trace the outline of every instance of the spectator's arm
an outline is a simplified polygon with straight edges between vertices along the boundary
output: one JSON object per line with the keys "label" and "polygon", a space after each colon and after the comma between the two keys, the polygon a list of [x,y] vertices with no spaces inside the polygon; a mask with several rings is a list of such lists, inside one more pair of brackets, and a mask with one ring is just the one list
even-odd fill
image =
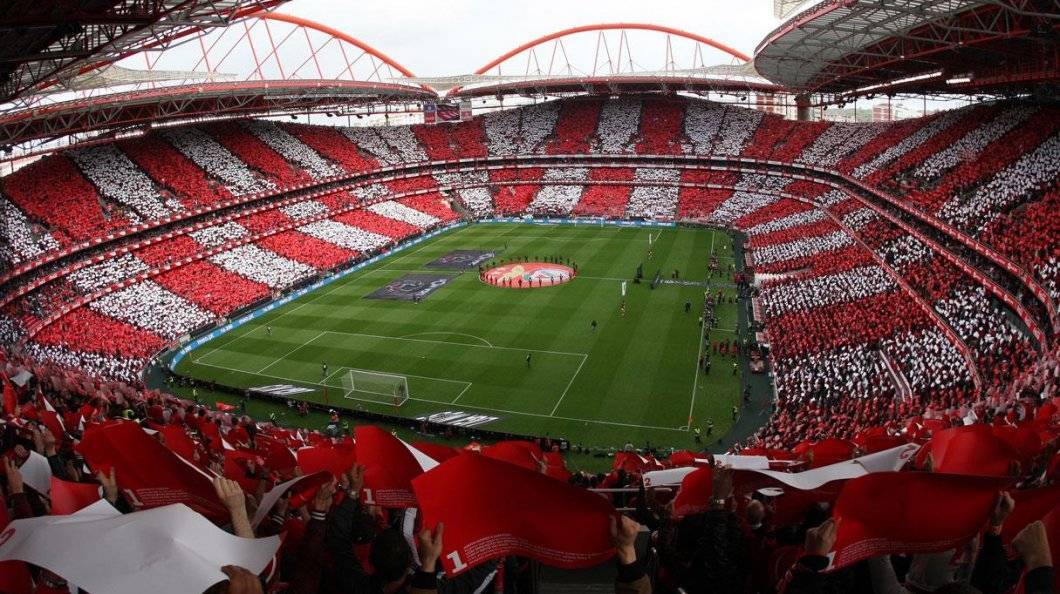
{"label": "spectator's arm", "polygon": [[1008,492],[1001,492],[990,519],[990,526],[983,536],[971,577],[971,585],[981,590],[983,594],[999,594],[1007,589],[1006,584],[1007,568],[1006,555],[999,535],[1005,520],[1014,508],[1014,501]]}
{"label": "spectator's arm", "polygon": [[322,485],[311,504],[310,519],[306,526],[306,530],[295,554],[295,572],[288,590],[289,594],[315,594],[319,592],[322,579],[323,567],[321,562],[326,552],[325,542],[326,522],[326,515],[331,506],[334,492],[334,483]]}
{"label": "spectator's arm", "polygon": [[1019,554],[1028,572],[1024,576],[1025,594],[1054,594],[1054,573],[1055,569],[1052,565],[1052,558],[1045,526],[1041,521],[1036,521],[1023,529],[1013,540],[1012,545]]}
{"label": "spectator's arm", "polygon": [[13,519],[21,519],[34,517],[34,513],[31,505],[24,491],[24,486],[22,476],[20,470],[11,458],[4,458],[3,464],[7,482],[7,487],[8,499],[12,508]]}
{"label": "spectator's arm", "polygon": [[837,522],[832,519],[828,519],[819,526],[807,531],[805,542],[805,554],[789,571],[778,587],[778,593],[783,594],[814,594],[820,591],[825,580],[822,571],[828,567],[829,563],[828,555],[831,551],[837,537]]}
{"label": "spectator's arm", "polygon": [[228,585],[225,591],[226,594],[263,594],[264,590],[260,578],[256,575],[241,567],[235,566],[224,566],[220,570],[228,576]]}
{"label": "spectator's arm", "polygon": [[422,566],[413,577],[410,594],[431,594],[437,592],[437,562],[442,552],[442,538],[445,526],[440,522],[432,533],[431,529],[424,528],[417,537],[417,552]]}
{"label": "spectator's arm", "polygon": [[652,590],[650,582],[641,563],[637,559],[635,547],[635,542],[640,526],[636,521],[626,516],[611,519],[611,534],[616,553],[617,572],[615,582],[615,588],[616,594],[650,594]]}
{"label": "spectator's arm", "polygon": [[216,493],[229,512],[234,535],[244,538],[254,538],[254,533],[251,527],[246,507],[245,496],[240,485],[235,481],[220,476],[214,478],[213,485]]}
{"label": "spectator's arm", "polygon": [[70,480],[66,467],[66,461],[58,455],[56,438],[47,427],[42,427],[33,431],[34,447],[37,452],[43,455],[47,458],[52,475],[62,480]]}

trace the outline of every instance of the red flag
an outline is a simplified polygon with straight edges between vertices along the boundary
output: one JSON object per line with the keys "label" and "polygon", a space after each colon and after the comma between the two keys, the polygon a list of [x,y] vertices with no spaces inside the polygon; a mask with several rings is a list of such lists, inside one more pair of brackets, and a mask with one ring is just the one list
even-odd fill
{"label": "red flag", "polygon": [[855,454],[856,446],[850,441],[832,438],[828,438],[812,444],[806,444],[805,452],[801,455],[810,462],[810,468],[816,468],[852,459]]}
{"label": "red flag", "polygon": [[[1060,484],[1011,492],[1015,505],[1012,512],[1005,521],[1001,534],[1003,541],[1007,544],[1026,526],[1034,521],[1041,520],[1048,514],[1060,505]],[[1060,546],[1060,541],[1050,541],[1053,547]]]}
{"label": "red flag", "polygon": [[213,452],[218,453],[224,451],[224,444],[222,440],[219,426],[214,422],[209,420],[205,420],[199,424],[199,430],[207,444],[208,449]]}
{"label": "red flag", "polygon": [[255,437],[254,441],[257,450],[263,454],[265,466],[270,470],[274,471],[286,476],[291,474],[297,465],[297,460],[295,456],[288,447],[281,442],[273,438],[259,433]]}
{"label": "red flag", "polygon": [[624,470],[628,473],[638,473],[661,469],[664,467],[651,456],[647,457],[641,456],[635,452],[630,452],[622,451],[616,453],[614,458],[613,469],[617,470],[620,469]]}
{"label": "red flag", "polygon": [[548,565],[564,568],[580,568],[594,566],[610,558],[613,552],[610,536],[610,519],[615,513],[610,504],[600,496],[514,465],[474,454],[461,454],[413,480],[413,487],[423,515],[423,526],[432,529],[440,522],[444,524],[442,563],[448,575],[453,576],[488,560],[511,555],[530,557]]}
{"label": "red flag", "polygon": [[63,424],[57,413],[53,411],[49,411],[45,410],[40,412],[41,421],[56,438],[58,442],[62,442],[66,434]]}
{"label": "red flag", "polygon": [[712,492],[713,468],[705,466],[697,469],[684,477],[674,502],[673,510],[676,517],[701,513],[709,511]]}
{"label": "red flag", "polygon": [[746,448],[740,451],[740,455],[749,456],[764,456],[773,461],[795,461],[798,456],[790,451],[786,450],[770,448],[759,448]]}
{"label": "red flag", "polygon": [[874,453],[900,446],[908,442],[907,440],[898,436],[892,436],[888,434],[886,429],[882,427],[874,427],[863,430],[851,441],[866,453]]}
{"label": "red flag", "polygon": [[499,442],[493,445],[482,447],[482,455],[517,465],[532,471],[541,472],[544,455],[540,448],[537,444],[527,441],[513,440]]}
{"label": "red flag", "polygon": [[4,561],[0,563],[0,592],[7,594],[32,594],[34,590],[31,575],[26,564],[21,561]]}
{"label": "red flag", "polygon": [[6,415],[13,415],[18,404],[18,400],[13,386],[11,385],[6,376],[0,374],[0,381],[3,385],[3,413]]}
{"label": "red flag", "polygon": [[100,500],[101,497],[99,493],[100,485],[92,483],[80,483],[61,480],[53,476],[51,480],[51,489],[50,494],[52,515],[64,515],[71,514]]}
{"label": "red flag", "polygon": [[226,450],[224,453],[224,476],[239,483],[244,492],[252,494],[256,492],[260,479],[254,478],[248,475],[249,463],[252,462],[258,467],[262,465],[263,461],[256,452],[244,450]]}
{"label": "red flag", "polygon": [[[0,565],[0,592],[7,594],[32,594],[33,590],[32,579],[25,562],[20,561],[2,561]],[[5,505],[0,504],[0,530],[5,529],[11,521]]]}
{"label": "red flag", "polygon": [[159,433],[163,436],[165,448],[166,447],[190,463],[196,463],[196,452],[197,448],[196,444],[187,434],[183,428],[177,425],[164,425],[158,429]]}
{"label": "red flag", "polygon": [[996,504],[998,493],[1010,482],[1002,478],[916,472],[879,472],[846,481],[835,507],[834,515],[839,521],[837,538],[834,549],[833,567],[838,568],[875,556],[902,552],[911,554],[937,552],[958,546],[979,532]]}
{"label": "red flag", "polygon": [[237,410],[237,406],[218,401],[214,403],[218,411],[227,412]]}
{"label": "red flag", "polygon": [[545,474],[563,482],[567,482],[570,478],[571,474],[567,469],[565,459],[558,451],[544,452],[544,458],[546,465]]}
{"label": "red flag", "polygon": [[1042,441],[1037,431],[1029,426],[1018,427],[1012,426],[998,426],[991,428],[996,437],[1010,446],[1018,455],[1021,463],[1028,464],[1040,453],[1043,447]]}
{"label": "red flag", "polygon": [[323,471],[309,475],[303,475],[274,486],[269,492],[265,493],[259,505],[251,522],[252,527],[257,528],[261,521],[270,513],[272,509],[285,493],[291,492],[288,509],[294,509],[300,507],[312,499],[320,487],[334,480],[329,472]]}
{"label": "red flag", "polygon": [[432,442],[417,441],[412,443],[413,447],[421,451],[433,459],[439,462],[443,462],[460,454],[460,450],[446,445]]}
{"label": "red flag", "polygon": [[338,444],[333,444],[328,441],[319,445],[301,448],[296,452],[298,466],[304,474],[312,474],[322,471],[328,471],[334,478],[339,476],[353,467],[357,459],[357,450],[353,443],[345,442]]}
{"label": "red flag", "polygon": [[182,502],[215,522],[222,523],[229,521],[228,511],[218,500],[209,476],[185,461],[146,434],[135,423],[120,421],[94,426],[88,429],[77,448],[93,469],[105,472],[114,467],[118,484],[133,505],[148,509]]}
{"label": "red flag", "polygon": [[358,450],[358,461],[365,465],[365,486],[363,491],[366,502],[388,507],[402,508],[416,507],[417,503],[411,487],[411,480],[437,465],[436,461],[384,430],[373,426],[358,426],[355,430],[355,439]]}
{"label": "red flag", "polygon": [[670,455],[669,460],[673,467],[692,466],[694,465],[697,458],[696,454],[694,452],[686,451],[677,451]]}
{"label": "red flag", "polygon": [[314,498],[321,487],[333,480],[332,476],[326,472],[320,472],[311,475],[300,477],[303,479],[289,489],[290,490],[289,509],[295,509],[310,502]]}
{"label": "red flag", "polygon": [[925,447],[932,460],[932,471],[943,473],[989,476],[1009,476],[1013,460],[1019,459],[1019,453],[993,433],[993,428],[982,424],[970,425],[937,431]]}

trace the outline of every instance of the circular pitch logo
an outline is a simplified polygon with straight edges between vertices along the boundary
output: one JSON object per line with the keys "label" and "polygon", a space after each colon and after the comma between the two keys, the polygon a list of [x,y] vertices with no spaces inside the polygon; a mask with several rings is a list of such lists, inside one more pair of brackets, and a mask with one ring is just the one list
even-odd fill
{"label": "circular pitch logo", "polygon": [[535,262],[528,263],[515,263],[499,266],[489,269],[483,273],[483,280],[492,285],[510,288],[534,288],[554,286],[568,282],[574,277],[574,270],[570,267],[558,264]]}

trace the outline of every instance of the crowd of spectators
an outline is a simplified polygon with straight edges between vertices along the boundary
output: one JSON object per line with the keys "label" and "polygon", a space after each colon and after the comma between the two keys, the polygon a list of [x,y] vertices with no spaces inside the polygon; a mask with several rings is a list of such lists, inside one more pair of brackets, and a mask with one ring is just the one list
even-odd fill
{"label": "crowd of spectators", "polygon": [[[215,204],[221,199],[385,165],[419,163],[434,158],[580,152],[686,153],[752,157],[839,168],[908,196],[908,200],[931,211],[941,206],[942,219],[976,235],[998,217],[1049,190],[1056,159],[1055,107],[1002,104],[971,107],[909,121],[873,124],[796,123],[744,108],[681,98],[625,96],[618,99],[554,101],[490,113],[471,121],[443,125],[334,128],[262,121],[228,122],[166,130],[137,138],[70,151],[48,159],[48,187],[24,187],[41,176],[37,168],[11,176],[8,192],[22,216],[8,217],[7,242],[28,255],[140,221],[148,221],[194,206]],[[751,179],[711,211],[678,203],[677,212],[726,224],[768,205],[768,197],[785,183]],[[490,213],[498,189],[466,188],[458,190],[473,217]],[[386,190],[378,184],[367,184],[352,191],[364,201],[386,196]],[[589,214],[618,210],[602,205],[559,210]],[[524,187],[502,211],[512,212],[530,190]],[[633,207],[634,216],[658,217],[660,209]],[[54,193],[52,201],[76,208],[39,208]],[[996,163],[989,167],[969,166],[969,160]]]}
{"label": "crowd of spectators", "polygon": [[244,124],[249,131],[263,141],[272,149],[281,155],[286,161],[307,172],[318,180],[336,176],[342,173],[342,169],[325,159],[310,147],[273,122],[262,120],[247,120]]}
{"label": "crowd of spectators", "polygon": [[682,153],[681,135],[683,131],[684,102],[661,99],[648,98],[643,101],[643,107],[640,124],[640,138],[635,148],[637,153],[644,154],[657,154],[661,155]]}
{"label": "crowd of spectators", "polygon": [[357,252],[317,238],[297,230],[288,230],[270,235],[255,243],[261,247],[293,260],[310,266],[321,271],[330,270],[352,261],[357,256]]}
{"label": "crowd of spectators", "polygon": [[130,221],[135,222],[158,219],[183,209],[183,205],[173,198],[164,201],[152,180],[123,153],[114,144],[103,144],[87,148],[72,150],[68,154],[88,179],[97,189],[103,198],[123,206]]}
{"label": "crowd of spectators", "polygon": [[223,185],[209,178],[206,173],[159,136],[150,134],[120,141],[115,145],[159,186],[159,194],[171,193],[187,208],[209,207],[220,201],[232,199],[232,195]]}
{"label": "crowd of spectators", "polygon": [[316,274],[316,269],[296,261],[286,258],[252,244],[245,244],[209,257],[210,261],[218,266],[276,290],[285,289]]}
{"label": "crowd of spectators", "polygon": [[[838,385],[812,383],[813,399],[778,401],[775,421],[736,456],[626,449],[614,454],[610,473],[566,470],[563,455],[542,443],[512,441],[461,449],[428,441],[405,443],[370,426],[353,427],[354,440],[253,420],[234,406],[219,411],[129,382],[108,381],[0,350],[0,377],[5,393],[4,441],[9,453],[1,481],[12,527],[28,527],[26,519],[68,514],[89,505],[114,507],[128,533],[135,533],[148,510],[183,500],[220,528],[264,547],[267,537],[284,533],[269,566],[229,567],[207,558],[220,585],[207,591],[232,594],[337,592],[466,592],[536,588],[536,563],[571,563],[568,555],[599,534],[600,558],[616,557],[615,592],[728,592],[743,594],[895,593],[916,591],[1049,594],[1055,592],[1057,455],[1057,405],[1050,394],[1060,373],[1055,355],[1028,374],[1025,387],[1039,386],[1041,393],[1000,402],[993,398],[925,410],[882,393],[856,401],[839,395],[858,389],[870,391],[888,384],[886,359],[874,349],[845,347],[796,371],[804,378],[843,378]],[[474,484],[445,488],[483,488],[500,497],[537,498],[538,507],[513,509],[506,516],[484,529],[516,537],[498,540],[490,554],[462,564],[466,531],[481,531],[488,509],[469,507],[447,510],[441,526],[424,477],[477,463],[480,458],[494,460],[481,468],[508,477],[491,484],[489,473],[465,477]],[[45,569],[17,554],[4,566],[5,592],[55,592],[85,574],[65,560],[51,560]],[[131,592],[138,572],[155,576],[151,562],[137,568],[101,561],[91,579]],[[395,476],[413,480],[408,502],[380,504],[373,494]],[[196,467],[183,481],[142,465]],[[582,489],[614,489],[592,506],[577,502]],[[156,540],[143,543],[145,557],[179,527],[155,529]],[[169,500],[148,500],[141,495],[159,487],[172,494]],[[944,348],[942,340],[926,337],[917,343],[930,351]],[[189,546],[207,533],[180,527]],[[416,463],[415,469],[400,465],[395,450]],[[138,444],[136,455],[116,449],[121,443]],[[102,558],[106,551],[83,551],[84,559]],[[566,506],[580,506],[585,516],[572,515]],[[62,523],[47,528],[62,539]],[[1032,433],[1048,436],[1046,440],[1024,441]],[[380,439],[398,450],[378,449]],[[784,472],[765,471],[758,460]],[[871,542],[873,554],[858,553]],[[518,493],[533,482],[533,493]]]}
{"label": "crowd of spectators", "polygon": [[[55,479],[100,485],[108,502],[134,514],[138,503],[121,489],[128,476],[86,475],[72,445],[100,422],[121,417],[158,433],[172,451],[190,442],[190,465],[231,480],[217,480],[217,498],[229,506],[231,530],[243,537],[288,534],[273,571],[261,576],[275,592],[372,591],[504,591],[531,573],[517,554],[479,564],[460,579],[435,574],[444,562],[442,531],[396,531],[388,526],[417,526],[414,511],[375,506],[363,497],[365,474],[359,465],[334,470],[332,481],[268,510],[261,525],[245,523],[272,486],[294,476],[290,449],[349,444],[204,408],[134,385],[148,359],[175,338],[356,257],[373,254],[463,214],[586,214],[650,218],[697,217],[744,230],[758,271],[776,275],[758,287],[778,395],[773,415],[742,452],[763,451],[797,471],[822,463],[804,455],[828,440],[842,440],[850,458],[868,435],[893,443],[931,446],[931,434],[965,424],[1034,442],[1032,455],[1012,458],[1012,496],[998,495],[981,535],[931,552],[952,560],[957,545],[976,551],[960,586],[923,568],[934,560],[910,550],[824,574],[842,510],[834,493],[761,492],[725,482],[730,471],[717,468],[708,512],[677,515],[661,491],[635,489],[611,500],[636,510],[613,527],[620,591],[869,592],[935,591],[1003,592],[1013,587],[1022,568],[1024,592],[1051,593],[1051,559],[1039,527],[1003,537],[1002,522],[1030,506],[1019,493],[1046,488],[1056,502],[1057,393],[1060,377],[1057,346],[1037,355],[1004,308],[920,241],[837,189],[774,175],[702,173],[693,181],[679,169],[554,167],[511,175],[474,171],[363,185],[342,195],[308,200],[205,227],[79,268],[63,278],[60,302],[78,294],[106,293],[46,326],[23,345],[24,361],[2,355],[6,445],[22,463],[31,451],[46,457]],[[0,245],[14,253],[7,262],[25,261],[59,245],[217,200],[386,164],[412,163],[475,153],[495,155],[582,152],[694,153],[783,159],[850,170],[859,178],[897,183],[948,223],[982,238],[1032,268],[1055,296],[1060,268],[1054,233],[1059,145],[1046,108],[986,107],[941,114],[916,123],[798,126],[746,109],[708,103],[628,98],[550,102],[437,129],[398,127],[329,129],[256,122],[165,130],[137,145],[100,145],[49,158],[48,186],[29,178],[45,174],[32,165],[2,181]],[[611,474],[566,473],[576,486],[638,487],[649,470],[688,465],[623,452]],[[920,293],[971,352],[987,396],[976,402],[968,363],[954,342],[831,216],[840,221]],[[25,485],[17,464],[5,464],[5,497],[15,519],[44,514],[50,503]],[[48,312],[32,304],[59,285],[12,304],[0,319],[0,341],[14,343],[23,325]],[[249,239],[253,240],[110,292],[113,285],[183,257]],[[230,570],[230,593],[261,591],[256,572]],[[162,142],[184,161],[168,168],[141,149]],[[361,210],[336,211],[403,191],[434,188],[439,192],[375,203]],[[1000,552],[1003,539],[1024,560],[1010,576]],[[60,430],[45,429],[45,398],[67,424]],[[652,545],[640,557],[631,546],[638,529],[652,533]],[[63,576],[32,569],[39,583],[63,586]],[[538,449],[530,457],[554,469],[556,453]],[[34,378],[22,388],[8,381],[24,368]],[[239,451],[254,462],[232,466],[228,451]],[[716,183],[727,188],[677,187],[678,182]],[[909,476],[935,469],[918,458]],[[969,159],[982,157],[989,165],[975,170]],[[592,185],[592,181],[636,182],[629,185]],[[778,196],[783,190],[818,205]]]}
{"label": "crowd of spectators", "polygon": [[219,180],[233,195],[238,196],[269,190],[275,187],[273,183],[259,174],[252,171],[247,164],[239,159],[207,133],[197,128],[189,127],[164,131],[160,134],[184,155],[214,179]]}
{"label": "crowd of spectators", "polygon": [[372,253],[391,243],[391,239],[387,236],[369,231],[335,220],[323,220],[299,227],[299,231],[303,233],[342,247],[351,250],[363,253]]}
{"label": "crowd of spectators", "polygon": [[50,250],[58,249],[59,243],[50,234],[31,222],[29,218],[8,199],[0,193],[0,274],[14,266],[20,263],[31,260]]}
{"label": "crowd of spectators", "polygon": [[596,133],[597,143],[593,150],[605,153],[621,153],[630,152],[635,139],[639,132],[639,125],[641,113],[641,100],[633,98],[621,97],[619,99],[606,102],[601,111]]}
{"label": "crowd of spectators", "polygon": [[320,155],[339,165],[349,173],[355,173],[373,169],[379,166],[378,161],[369,157],[354,143],[334,128],[327,126],[318,126],[289,123],[282,126],[284,130],[314,150]]}
{"label": "crowd of spectators", "polygon": [[117,320],[122,320],[141,328],[147,329],[169,340],[174,339],[213,322],[216,318],[207,311],[165,289],[154,281],[146,280],[107,294],[90,302],[88,307]]}
{"label": "crowd of spectators", "polygon": [[580,182],[584,182],[588,177],[589,171],[585,168],[547,168],[541,177],[542,185],[527,207],[527,212],[537,215],[554,216],[562,216],[570,214],[581,198],[584,188]]}

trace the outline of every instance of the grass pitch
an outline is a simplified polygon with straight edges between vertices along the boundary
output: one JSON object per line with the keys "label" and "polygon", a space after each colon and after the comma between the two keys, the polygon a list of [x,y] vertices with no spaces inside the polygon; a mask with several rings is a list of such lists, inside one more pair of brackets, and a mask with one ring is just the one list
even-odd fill
{"label": "grass pitch", "polygon": [[[733,359],[712,354],[713,364],[709,375],[697,370],[703,331],[698,322],[705,287],[664,284],[652,290],[648,284],[658,269],[665,280],[677,268],[681,279],[710,284],[710,290],[733,294],[728,275],[708,280],[706,263],[713,248],[726,270],[732,261],[733,249],[728,234],[707,229],[505,224],[476,224],[442,234],[295,301],[206,344],[186,356],[176,369],[181,374],[238,387],[286,383],[314,389],[303,398],[336,406],[414,417],[454,410],[496,418],[481,428],[567,438],[582,445],[619,446],[627,442],[684,448],[694,446],[688,420],[699,426],[713,419],[715,437],[726,434],[732,422],[732,407],[740,401],[740,376],[733,373]],[[578,263],[578,277],[568,284],[529,290],[507,289],[482,283],[474,269],[462,273],[419,302],[363,298],[409,273],[430,272],[424,265],[452,251],[498,250],[498,258],[560,256]],[[386,395],[349,391],[342,379],[348,369],[407,377],[409,401],[397,408]],[[713,340],[732,339],[737,328],[737,305],[725,303],[718,308],[719,328],[708,332],[705,353]],[[621,281],[630,281],[640,263],[644,263],[645,283],[627,285],[626,315],[620,315]],[[654,258],[648,261],[649,234],[653,237]],[[684,302],[692,302],[692,312],[684,313]]]}

